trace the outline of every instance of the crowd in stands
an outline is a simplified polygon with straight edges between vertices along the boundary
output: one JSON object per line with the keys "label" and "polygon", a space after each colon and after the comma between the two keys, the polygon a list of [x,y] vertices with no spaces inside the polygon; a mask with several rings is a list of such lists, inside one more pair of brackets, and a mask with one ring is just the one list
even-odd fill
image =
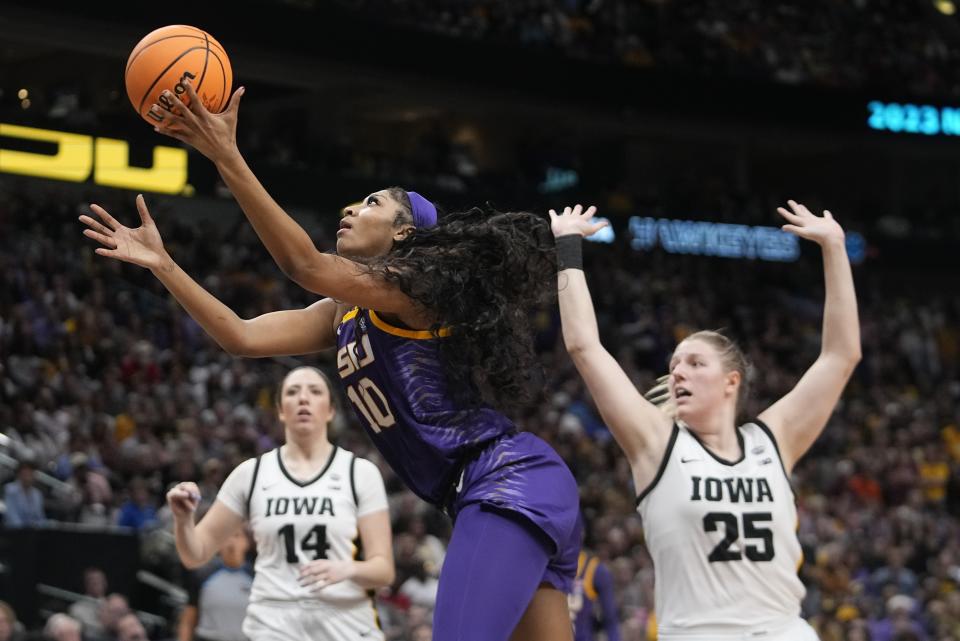
{"label": "crowd in stands", "polygon": [[457,38],[546,50],[576,58],[654,69],[665,72],[682,72],[775,82],[850,88],[886,87],[917,94],[959,94],[960,86],[951,71],[960,57],[956,43],[960,25],[955,18],[940,11],[929,0],[855,0],[851,2],[794,0],[772,3],[755,0],[507,0],[341,0],[341,4],[378,20],[388,20],[408,28]]}
{"label": "crowd in stands", "polygon": [[[173,481],[196,479],[207,507],[227,473],[243,459],[276,446],[282,436],[272,405],[273,388],[293,361],[232,359],[209,340],[145,270],[96,257],[75,223],[79,204],[62,193],[0,190],[0,431],[11,439],[5,451],[23,463],[5,479],[6,526],[40,526],[62,521],[124,528],[141,533],[144,563],[175,583],[186,583],[168,535],[171,517],[163,502],[164,489]],[[825,641],[942,641],[960,638],[960,416],[960,300],[955,291],[897,291],[885,282],[882,262],[857,269],[865,357],[824,435],[796,469],[794,477],[805,561],[800,573],[809,590],[803,607]],[[753,413],[787,390],[819,349],[820,264],[813,255],[791,265],[639,253],[622,243],[588,248],[587,263],[603,339],[641,389],[652,387],[676,342],[693,329],[723,327],[742,342],[754,366]],[[517,422],[552,442],[577,475],[588,528],[587,542],[613,572],[624,640],[646,640],[653,625],[653,575],[626,465],[563,350],[556,309],[545,309],[538,320],[538,347],[544,366],[543,395]],[[160,206],[153,212],[173,257],[243,317],[309,304],[312,297],[282,277],[239,214],[231,224],[196,223]],[[389,639],[427,639],[448,526],[443,516],[418,501],[382,463],[394,521],[397,581],[377,598]],[[107,579],[91,570],[85,581],[91,600],[47,621],[46,635],[53,639],[88,638],[139,639],[147,633],[122,596],[108,594]],[[339,413],[333,438],[340,444],[381,463],[348,410]],[[41,472],[57,477],[68,489],[52,492],[32,479]],[[131,221],[132,205],[113,194],[106,198],[123,220]],[[14,620],[13,613],[0,606],[0,641],[5,641],[3,619]],[[171,628],[150,630],[155,639],[174,636]],[[329,366],[329,355],[308,361]]]}

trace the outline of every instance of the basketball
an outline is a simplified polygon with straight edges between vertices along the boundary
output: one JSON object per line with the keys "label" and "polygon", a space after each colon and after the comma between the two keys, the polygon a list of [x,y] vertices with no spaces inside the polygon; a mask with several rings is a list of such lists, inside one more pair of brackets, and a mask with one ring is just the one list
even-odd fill
{"label": "basketball", "polygon": [[[137,113],[154,126],[163,119],[162,109],[171,108],[160,95],[165,90],[173,91],[186,104],[190,102],[182,81],[189,80],[204,106],[211,112],[218,113],[224,109],[230,99],[232,84],[232,69],[228,56],[219,42],[206,32],[198,28],[184,25],[171,25],[157,29],[146,36],[135,46],[128,59],[125,71],[125,84],[128,97]],[[153,104],[160,105],[161,111],[151,110]]]}

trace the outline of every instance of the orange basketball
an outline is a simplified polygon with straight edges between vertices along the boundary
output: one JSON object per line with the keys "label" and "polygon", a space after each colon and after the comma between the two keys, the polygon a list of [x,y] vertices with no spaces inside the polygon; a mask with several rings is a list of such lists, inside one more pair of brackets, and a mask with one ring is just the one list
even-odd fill
{"label": "orange basketball", "polygon": [[[189,100],[182,82],[188,78],[207,110],[216,113],[222,111],[229,101],[232,87],[232,68],[226,52],[217,40],[201,29],[184,25],[171,25],[154,30],[139,42],[129,56],[125,72],[125,83],[128,96],[134,108],[148,122],[154,125],[163,119],[163,109],[168,107],[159,95],[165,90],[173,91],[187,105]],[[160,111],[151,111],[151,106],[156,103],[162,107]]]}

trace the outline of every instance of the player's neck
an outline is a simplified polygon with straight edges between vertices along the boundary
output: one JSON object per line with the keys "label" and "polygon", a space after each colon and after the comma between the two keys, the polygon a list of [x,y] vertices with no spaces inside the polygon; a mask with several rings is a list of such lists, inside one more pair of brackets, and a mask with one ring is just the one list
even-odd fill
{"label": "player's neck", "polygon": [[738,459],[742,456],[741,448],[733,418],[723,413],[717,413],[711,416],[699,417],[691,420],[688,427],[711,452],[724,459],[733,461]]}
{"label": "player's neck", "polygon": [[294,464],[301,464],[308,466],[326,463],[334,446],[326,439],[299,439],[288,436],[287,442],[280,449],[285,463]]}

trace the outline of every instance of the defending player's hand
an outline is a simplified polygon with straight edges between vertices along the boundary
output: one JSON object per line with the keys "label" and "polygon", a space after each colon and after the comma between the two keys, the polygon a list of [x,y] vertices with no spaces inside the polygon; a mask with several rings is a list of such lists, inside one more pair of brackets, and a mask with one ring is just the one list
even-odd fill
{"label": "defending player's hand", "polygon": [[100,220],[82,214],[78,219],[88,227],[82,233],[103,245],[95,250],[97,254],[127,262],[151,269],[159,268],[167,257],[160,234],[146,206],[142,195],[137,195],[136,204],[142,223],[140,227],[130,228],[121,224],[104,209],[96,204],[91,205],[91,210]]}
{"label": "defending player's hand", "polygon": [[301,585],[310,589],[315,592],[335,583],[350,579],[355,575],[356,569],[353,559],[340,561],[336,560],[318,559],[301,566],[299,580]]}
{"label": "defending player's hand", "polygon": [[565,207],[561,214],[557,214],[555,210],[549,210],[552,231],[555,237],[573,234],[579,234],[584,237],[588,237],[610,224],[606,221],[592,221],[597,210],[595,206],[591,206],[585,210],[579,204],[574,207]]}
{"label": "defending player's hand", "polygon": [[235,91],[225,109],[219,114],[211,113],[203,104],[189,81],[184,79],[183,83],[189,100],[189,106],[185,105],[174,92],[168,90],[161,93],[172,107],[170,111],[157,104],[152,105],[154,112],[163,114],[165,118],[155,127],[156,131],[190,145],[215,163],[236,152],[236,132],[240,99],[246,90],[242,86]]}
{"label": "defending player's hand", "polygon": [[792,200],[788,200],[791,211],[779,206],[777,211],[789,223],[782,226],[782,230],[796,235],[802,238],[815,242],[822,247],[831,242],[843,242],[845,238],[844,232],[840,225],[835,221],[831,213],[825,209],[822,217],[814,215],[807,207]]}
{"label": "defending player's hand", "polygon": [[177,484],[167,492],[166,499],[175,519],[191,518],[198,506],[201,498],[200,492],[198,486],[192,482],[182,482]]}

